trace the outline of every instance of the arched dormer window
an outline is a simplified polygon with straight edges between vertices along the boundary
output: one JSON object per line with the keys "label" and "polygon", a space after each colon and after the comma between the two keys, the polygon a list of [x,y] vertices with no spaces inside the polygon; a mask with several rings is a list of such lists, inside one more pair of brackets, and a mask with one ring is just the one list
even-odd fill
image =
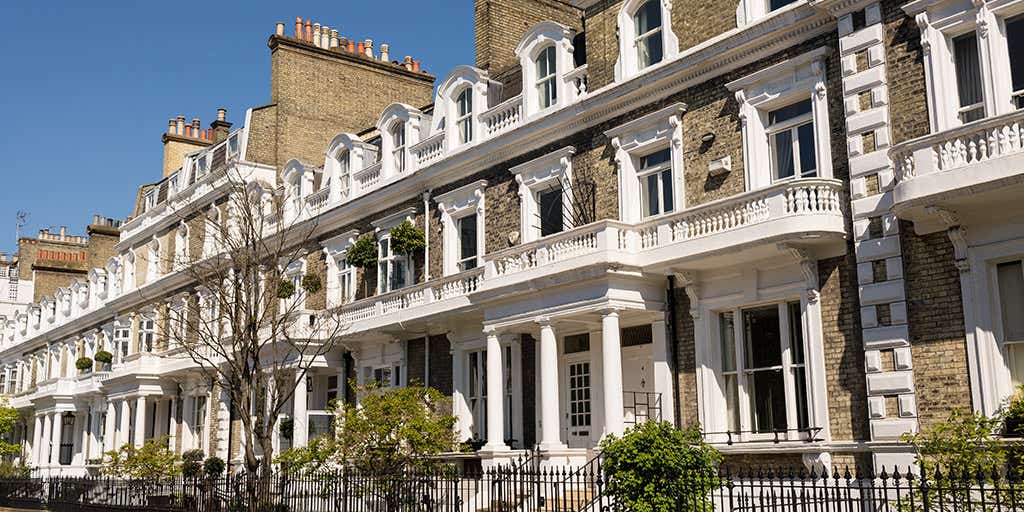
{"label": "arched dormer window", "polygon": [[626,0],[618,17],[619,34],[619,54],[616,66],[616,80],[624,80],[636,75],[643,70],[673,57],[679,52],[679,43],[671,27],[671,0]]}
{"label": "arched dormer window", "polygon": [[487,133],[480,118],[501,99],[501,84],[490,79],[486,71],[470,66],[458,66],[438,87],[431,133],[445,132],[445,142],[448,151],[484,139]]}
{"label": "arched dormer window", "polygon": [[[361,170],[376,162],[376,149],[371,145],[361,140],[358,136],[348,133],[342,133],[335,136],[329,146],[324,166],[324,173],[330,184],[332,202],[340,202],[348,200],[361,192],[357,189],[353,176]],[[408,141],[407,145],[414,143],[416,141]]]}
{"label": "arched dormer window", "polygon": [[304,208],[306,196],[314,191],[313,189],[315,173],[312,167],[296,159],[292,159],[285,166],[282,175],[282,179],[285,185],[285,211],[286,221],[295,219],[300,216]]}
{"label": "arched dormer window", "polygon": [[393,168],[396,174],[400,174],[404,172],[406,167],[406,123],[402,121],[396,121],[388,132],[391,138],[391,153]]}
{"label": "arched dormer window", "polygon": [[573,40],[574,32],[570,27],[546,20],[536,25],[528,31],[516,49],[523,72],[523,95],[525,114],[529,116],[552,107],[562,106],[575,100],[578,94],[575,84],[565,77],[575,68]]}
{"label": "arched dormer window", "polygon": [[419,141],[423,117],[422,112],[408,105],[398,103],[394,103],[385,108],[376,126],[381,134],[381,155],[383,176],[388,177],[402,174],[412,167],[409,149]]}

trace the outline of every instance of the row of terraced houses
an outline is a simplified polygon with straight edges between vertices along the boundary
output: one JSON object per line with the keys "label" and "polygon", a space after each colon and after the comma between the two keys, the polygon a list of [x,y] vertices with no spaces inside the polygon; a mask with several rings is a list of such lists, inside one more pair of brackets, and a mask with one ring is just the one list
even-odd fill
{"label": "row of terraced houses", "polygon": [[[287,413],[296,428],[279,446],[301,446],[328,429],[330,399],[359,400],[347,381],[397,387],[422,382],[451,396],[460,439],[477,440],[478,452],[458,456],[492,464],[534,447],[551,465],[584,463],[602,437],[651,419],[694,425],[734,463],[876,467],[909,463],[914,457],[899,436],[942,422],[954,408],[994,414],[1024,377],[1024,111],[1024,0],[475,0],[476,63],[454,69],[438,81],[410,57],[393,58],[387,45],[355,40],[310,20],[278,25],[270,38],[271,100],[231,124],[222,110],[208,129],[179,116],[164,133],[164,167],[161,181],[141,187],[134,216],[120,225],[108,258],[0,319],[0,389],[22,413],[23,459],[41,474],[87,474],[107,449],[169,434],[176,452],[195,448],[238,462],[242,452],[223,389],[168,343],[166,314],[196,292],[161,258],[212,250],[202,227],[219,216],[226,168],[284,188],[291,220],[316,219],[317,243],[294,274],[317,273],[327,286],[303,298],[306,311],[333,310],[348,324],[337,344],[300,383]],[[409,257],[389,249],[390,230],[407,219],[425,232],[426,249]],[[380,265],[362,270],[347,262],[346,251],[365,235],[376,238]],[[103,349],[114,354],[113,363],[79,371],[73,362]]]}

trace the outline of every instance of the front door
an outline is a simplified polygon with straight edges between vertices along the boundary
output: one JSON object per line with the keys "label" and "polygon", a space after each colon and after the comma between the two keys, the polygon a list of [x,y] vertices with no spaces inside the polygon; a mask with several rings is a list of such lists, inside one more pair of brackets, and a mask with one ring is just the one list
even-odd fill
{"label": "front door", "polygon": [[568,361],[567,378],[568,401],[567,416],[568,436],[567,443],[570,448],[588,448],[590,444],[592,418],[590,361]]}

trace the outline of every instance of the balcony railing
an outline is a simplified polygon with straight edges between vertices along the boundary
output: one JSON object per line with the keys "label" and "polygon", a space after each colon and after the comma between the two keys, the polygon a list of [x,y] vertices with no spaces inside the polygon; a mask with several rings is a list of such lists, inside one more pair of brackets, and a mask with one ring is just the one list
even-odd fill
{"label": "balcony railing", "polygon": [[330,195],[330,188],[326,187],[306,197],[306,201],[309,211],[315,213],[323,209],[328,203]]}
{"label": "balcony railing", "polygon": [[480,114],[480,121],[483,125],[484,129],[484,137],[489,138],[513,129],[522,123],[523,115],[523,100],[522,95],[517,95]]}
{"label": "balcony railing", "polygon": [[608,247],[608,237],[613,221],[599,221],[592,224],[560,233],[485,256],[489,275],[500,276],[516,273],[598,251],[600,247]]}
{"label": "balcony railing", "polygon": [[953,129],[912,140],[895,147],[891,150],[890,154],[895,170],[896,183],[904,182],[918,176],[934,172],[947,171],[980,163],[1006,156],[1024,152],[1024,110],[977,121]]}
{"label": "balcony railing", "polygon": [[423,167],[441,159],[444,155],[446,147],[445,140],[445,132],[438,132],[438,133],[412,146],[411,149],[417,168]]}
{"label": "balcony railing", "polygon": [[345,322],[355,322],[405,310],[432,302],[463,297],[476,291],[483,279],[483,269],[480,268],[397,290],[373,297],[362,299],[338,308],[340,319]]}
{"label": "balcony railing", "polygon": [[370,189],[379,183],[382,175],[382,163],[379,161],[355,173],[353,177],[356,189],[360,194]]}

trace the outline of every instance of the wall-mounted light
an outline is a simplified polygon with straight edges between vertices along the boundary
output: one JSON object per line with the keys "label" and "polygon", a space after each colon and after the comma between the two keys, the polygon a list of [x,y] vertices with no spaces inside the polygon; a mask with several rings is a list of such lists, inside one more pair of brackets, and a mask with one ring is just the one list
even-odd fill
{"label": "wall-mounted light", "polygon": [[701,139],[702,143],[709,144],[713,143],[716,137],[714,133],[709,132],[703,135],[702,135]]}

